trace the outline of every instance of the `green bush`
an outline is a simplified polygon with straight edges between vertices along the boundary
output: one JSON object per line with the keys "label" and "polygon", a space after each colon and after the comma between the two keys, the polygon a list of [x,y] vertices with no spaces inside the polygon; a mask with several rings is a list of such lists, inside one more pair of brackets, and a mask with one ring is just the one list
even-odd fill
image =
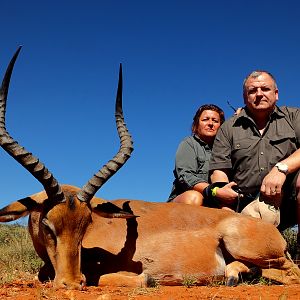
{"label": "green bush", "polygon": [[287,245],[288,251],[292,258],[295,259],[295,257],[297,250],[297,232],[295,228],[288,228],[282,232],[282,234],[287,243]]}

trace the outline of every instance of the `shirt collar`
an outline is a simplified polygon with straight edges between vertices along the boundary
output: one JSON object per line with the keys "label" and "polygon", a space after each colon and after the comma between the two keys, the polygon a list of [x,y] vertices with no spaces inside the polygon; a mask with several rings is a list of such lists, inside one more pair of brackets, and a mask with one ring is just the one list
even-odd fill
{"label": "shirt collar", "polygon": [[[248,115],[246,107],[242,108],[244,109],[237,115],[233,117],[235,117],[234,124],[236,124],[236,122],[240,122],[245,118],[253,122],[254,122],[251,116]],[[272,113],[271,114],[271,118],[275,118],[274,119],[283,117],[285,116],[281,109],[276,105]]]}
{"label": "shirt collar", "polygon": [[276,106],[275,107],[275,108],[273,112],[272,111],[272,115],[276,116],[274,115],[276,115],[280,117],[285,117],[285,115],[283,111],[282,111],[280,107]]}
{"label": "shirt collar", "polygon": [[201,139],[197,134],[193,134],[193,136],[195,139],[196,140],[201,144],[204,146],[207,146],[209,148],[208,144]]}

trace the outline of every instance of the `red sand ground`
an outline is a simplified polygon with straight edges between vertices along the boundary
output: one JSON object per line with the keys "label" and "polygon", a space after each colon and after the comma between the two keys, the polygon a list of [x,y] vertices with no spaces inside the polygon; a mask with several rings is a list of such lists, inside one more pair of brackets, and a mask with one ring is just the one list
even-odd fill
{"label": "red sand ground", "polygon": [[20,281],[0,286],[0,299],[27,300],[35,299],[60,300],[100,300],[123,299],[158,299],[162,300],[189,299],[221,299],[274,300],[300,299],[300,284],[288,286],[278,285],[242,285],[235,287],[224,287],[226,286],[208,287],[204,286],[198,287],[192,287],[188,288],[183,286],[177,287],[165,287],[161,286],[156,288],[133,288],[117,287],[113,288],[109,287],[88,287],[81,291],[55,290],[48,284],[42,284],[36,281],[26,280],[28,281]]}

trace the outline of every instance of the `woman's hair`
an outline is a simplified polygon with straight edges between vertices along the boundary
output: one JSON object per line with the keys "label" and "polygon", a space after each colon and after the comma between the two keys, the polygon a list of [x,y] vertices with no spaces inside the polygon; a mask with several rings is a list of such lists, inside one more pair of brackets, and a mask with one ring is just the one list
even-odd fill
{"label": "woman's hair", "polygon": [[220,123],[222,124],[225,120],[225,115],[222,109],[216,105],[212,104],[205,104],[201,106],[200,106],[197,111],[193,119],[193,121],[191,129],[193,134],[197,132],[199,121],[199,119],[203,111],[208,110],[214,111],[218,113],[220,117]]}

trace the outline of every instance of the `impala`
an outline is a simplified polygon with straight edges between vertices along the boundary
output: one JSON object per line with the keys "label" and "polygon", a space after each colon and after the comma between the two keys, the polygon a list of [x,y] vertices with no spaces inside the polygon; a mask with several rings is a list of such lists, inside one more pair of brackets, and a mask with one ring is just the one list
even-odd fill
{"label": "impala", "polygon": [[70,185],[60,185],[43,163],[15,141],[5,129],[5,114],[8,90],[13,67],[20,51],[20,47],[13,57],[4,76],[0,92],[0,146],[43,185],[43,191],[13,202],[0,210],[0,222],[9,222],[29,214],[28,226],[36,252],[45,262],[39,273],[40,280],[53,279],[56,287],[65,287],[71,289],[81,289],[85,284],[94,285],[102,284],[113,285],[146,286],[154,282],[167,285],[182,285],[184,276],[192,276],[198,284],[204,284],[213,279],[226,276],[227,285],[235,285],[238,281],[239,273],[248,273],[256,269],[261,270],[263,276],[286,284],[300,283],[300,271],[289,257],[285,240],[274,226],[257,219],[228,211],[175,203],[154,203],[137,200],[124,199],[108,201],[94,196],[104,183],[122,167],[130,156],[133,149],[133,143],[124,121],[122,106],[122,69],[120,65],[115,115],[120,142],[120,148],[117,154],[96,173],[81,189]]}

